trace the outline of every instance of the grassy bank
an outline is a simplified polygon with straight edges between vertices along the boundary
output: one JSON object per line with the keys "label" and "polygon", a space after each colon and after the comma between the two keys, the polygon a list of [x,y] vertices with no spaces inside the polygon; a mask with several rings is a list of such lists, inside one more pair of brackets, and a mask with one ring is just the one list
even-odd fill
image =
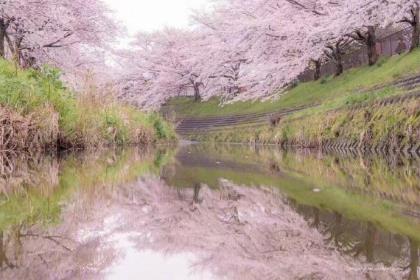
{"label": "grassy bank", "polygon": [[223,142],[239,142],[286,145],[290,145],[302,147],[315,147],[338,144],[350,147],[368,149],[377,148],[389,150],[399,150],[409,148],[415,148],[420,142],[420,100],[413,100],[400,104],[385,106],[374,106],[358,109],[344,108],[329,111],[319,110],[311,110],[291,115],[285,118],[275,127],[267,125],[256,128],[234,128],[226,130],[190,136],[192,140]]}
{"label": "grassy bank", "polygon": [[361,94],[362,91],[368,90],[378,85],[383,85],[404,77],[420,74],[420,49],[412,53],[380,60],[377,65],[370,67],[369,66],[351,69],[338,78],[330,77],[324,78],[319,81],[298,84],[296,87],[284,93],[279,93],[276,100],[272,101],[258,102],[260,101],[237,102],[220,106],[219,100],[215,98],[205,102],[198,103],[189,98],[176,98],[169,101],[166,107],[167,110],[174,110],[178,118],[194,117],[224,116],[238,114],[252,113],[275,112],[290,108],[308,105],[323,104],[327,103],[331,107],[336,107],[347,101],[354,102],[383,97],[399,93],[395,88],[391,87],[378,93],[371,95]]}
{"label": "grassy bank", "polygon": [[144,144],[160,141],[172,141],[175,137],[173,130],[157,115],[147,115],[130,106],[120,104],[107,94],[98,94],[94,87],[89,87],[85,90],[77,94],[66,88],[60,80],[58,71],[46,67],[42,71],[17,69],[8,62],[0,60],[0,122],[2,126],[0,133],[0,150],[19,150],[48,149],[53,147],[64,148],[85,148],[109,145]]}
{"label": "grassy bank", "polygon": [[[229,104],[219,109],[215,100],[194,105],[190,104],[184,99],[173,100],[171,104],[172,108],[178,117],[191,117],[194,113],[198,118],[211,116],[232,115],[246,113],[266,113],[304,106],[314,106],[284,117],[280,120],[279,124],[274,127],[268,124],[250,128],[233,126],[216,132],[211,132],[204,134],[191,135],[191,139],[205,141],[262,143],[271,144],[292,145],[304,147],[316,147],[330,143],[369,149],[373,148],[398,149],[412,148],[420,143],[420,98],[385,105],[378,103],[386,99],[405,96],[413,90],[398,88],[389,84],[398,79],[420,73],[420,50],[413,53],[394,57],[380,61],[377,66],[352,69],[337,78],[332,77],[316,82],[302,83],[290,91],[286,92],[275,101],[271,102],[247,103],[248,102]],[[388,85],[378,89],[381,85]]]}

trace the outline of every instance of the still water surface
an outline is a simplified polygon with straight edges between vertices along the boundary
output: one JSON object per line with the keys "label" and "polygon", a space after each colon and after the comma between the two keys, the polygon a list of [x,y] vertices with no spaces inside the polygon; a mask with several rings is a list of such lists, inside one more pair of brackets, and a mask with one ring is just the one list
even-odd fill
{"label": "still water surface", "polygon": [[112,150],[94,153],[73,154],[60,157],[33,155],[0,155],[0,279],[250,279],[419,279],[420,209],[420,158],[398,156],[361,156],[356,153],[340,154],[303,151],[283,151],[273,147],[259,147],[198,144],[173,148]]}

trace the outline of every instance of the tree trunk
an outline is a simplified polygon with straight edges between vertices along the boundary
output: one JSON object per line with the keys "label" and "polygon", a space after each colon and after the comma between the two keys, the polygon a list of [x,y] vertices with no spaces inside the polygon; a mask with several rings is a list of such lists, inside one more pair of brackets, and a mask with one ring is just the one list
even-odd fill
{"label": "tree trunk", "polygon": [[5,58],[5,47],[6,27],[4,21],[4,19],[0,19],[0,57]]}
{"label": "tree trunk", "polygon": [[22,36],[18,36],[15,40],[14,45],[15,43],[14,50],[14,59],[17,66],[22,66],[22,60],[21,46],[23,41],[23,37]]}
{"label": "tree trunk", "polygon": [[316,81],[320,79],[321,75],[321,64],[320,60],[313,60],[315,68],[314,77],[314,81]]}
{"label": "tree trunk", "polygon": [[339,52],[341,51],[339,50],[337,50],[336,68],[336,71],[335,76],[339,76],[344,72],[344,68],[342,60],[342,56]]}
{"label": "tree trunk", "polygon": [[196,102],[200,102],[201,100],[199,85],[195,84],[194,85],[194,101]]}
{"label": "tree trunk", "polygon": [[412,40],[410,48],[410,52],[414,50],[420,46],[420,6],[417,5],[417,6],[413,8],[414,15],[413,22],[412,26],[413,26]]}
{"label": "tree trunk", "polygon": [[0,57],[5,58],[5,33],[4,29],[0,27]]}
{"label": "tree trunk", "polygon": [[376,47],[376,34],[375,29],[373,26],[369,26],[368,29],[366,42],[367,48],[368,57],[370,66],[375,65],[378,59],[378,55]]}

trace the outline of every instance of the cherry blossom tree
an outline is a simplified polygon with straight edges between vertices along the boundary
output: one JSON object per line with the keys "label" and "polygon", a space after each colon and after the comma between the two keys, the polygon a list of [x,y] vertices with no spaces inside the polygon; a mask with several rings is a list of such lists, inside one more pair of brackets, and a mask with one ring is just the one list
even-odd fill
{"label": "cherry blossom tree", "polygon": [[7,34],[10,24],[13,19],[14,18],[8,17],[5,13],[4,15],[3,10],[0,10],[1,14],[0,15],[0,56],[4,58],[6,53],[5,50],[5,42],[8,35]]}
{"label": "cherry blossom tree", "polygon": [[348,46],[350,42],[344,38],[340,38],[333,43],[329,44],[326,46],[326,50],[324,52],[326,56],[327,57],[332,61],[335,63],[336,67],[335,76],[338,76],[342,74],[344,70],[343,61],[343,57],[346,53],[345,50]]}
{"label": "cherry blossom tree", "polygon": [[395,23],[399,23],[408,24],[412,29],[411,43],[410,50],[412,51],[420,46],[420,0],[390,0],[388,1],[377,1],[377,7],[380,12],[379,27],[383,28],[390,25],[394,25]]}
{"label": "cherry blossom tree", "polygon": [[125,68],[120,81],[124,86],[124,96],[129,96],[142,105],[156,107],[169,98],[182,94],[193,94],[196,101],[208,99],[216,95],[223,101],[253,100],[270,97],[294,84],[298,76],[310,67],[314,68],[314,80],[320,79],[322,66],[325,62],[330,61],[336,65],[336,75],[342,75],[344,68],[343,62],[345,54],[352,48],[361,46],[366,49],[370,66],[379,59],[376,47],[378,32],[400,23],[410,24],[413,29],[412,49],[419,45],[419,0],[356,0],[352,1],[338,0],[334,1],[326,0],[215,0],[213,9],[206,13],[199,11],[192,16],[195,24],[190,30],[167,30],[150,34],[139,34],[132,50],[126,52]]}
{"label": "cherry blossom tree", "polygon": [[[254,99],[259,97],[272,95],[278,90],[286,87],[293,82],[300,73],[304,71],[311,60],[319,60],[323,55],[325,44],[325,39],[332,36],[322,23],[327,19],[329,5],[322,6],[318,1],[289,1],[285,0],[267,1],[243,1],[231,0],[228,5],[223,6],[216,11],[222,13],[225,20],[223,27],[231,32],[231,37],[238,38],[235,50],[242,50],[249,62],[248,69],[244,69],[246,74],[244,77],[246,90],[235,99]],[[314,24],[308,24],[308,18],[313,20]]]}
{"label": "cherry blossom tree", "polygon": [[[122,80],[131,80],[123,95],[138,96],[137,100],[142,104],[160,102],[183,92],[188,88],[193,89],[196,101],[201,95],[205,100],[216,94],[224,100],[245,100],[271,96],[277,91],[293,83],[297,76],[304,71],[311,59],[321,60],[324,56],[325,41],[335,37],[325,28],[328,12],[328,5],[324,7],[316,1],[297,2],[284,0],[274,1],[248,1],[229,0],[218,4],[212,12],[207,14],[197,13],[194,17],[197,26],[193,31],[183,32],[161,32],[150,35],[140,34],[134,49],[129,56],[129,65],[136,64],[133,71],[129,70]],[[308,25],[306,20],[308,17],[316,19],[316,24]],[[129,94],[128,90],[136,93]]]}
{"label": "cherry blossom tree", "polygon": [[419,47],[420,47],[420,5],[418,1],[414,1],[405,7],[409,7],[402,19],[397,22],[402,23],[404,23],[409,24],[412,28],[412,35],[411,42],[410,51],[412,51]]}
{"label": "cherry blossom tree", "polygon": [[202,34],[197,32],[192,32],[176,29],[164,29],[166,30],[156,32],[149,34],[144,33],[138,34],[136,39],[130,50],[122,52],[123,64],[127,66],[120,79],[129,83],[129,87],[123,87],[123,95],[128,96],[140,105],[150,107],[155,107],[164,102],[169,98],[184,94],[192,93],[196,102],[202,99],[202,90],[207,86],[210,75],[207,71],[209,68],[209,61],[211,53],[208,42],[208,38]]}
{"label": "cherry blossom tree", "polygon": [[206,20],[205,16],[196,14],[195,19],[201,31],[208,41],[208,45],[206,51],[209,59],[206,63],[205,71],[208,78],[203,99],[207,99],[214,95],[218,95],[224,99],[230,99],[235,97],[243,91],[249,82],[249,75],[247,75],[247,66],[253,63],[249,53],[244,45],[247,44],[246,40],[236,35],[230,25],[226,23],[224,15],[212,15],[212,18]]}
{"label": "cherry blossom tree", "polygon": [[[23,67],[28,67],[48,63],[62,68],[66,71],[72,71],[84,65],[89,64],[100,50],[109,47],[112,40],[119,30],[118,26],[112,18],[104,3],[99,0],[37,0],[3,0],[0,4],[0,56],[12,58]],[[82,62],[81,59],[90,57]]]}
{"label": "cherry blossom tree", "polygon": [[367,26],[365,32],[359,29],[350,34],[348,34],[349,37],[367,47],[367,53],[368,57],[369,65],[375,65],[379,57],[376,47],[376,36],[375,27],[373,26]]}
{"label": "cherry blossom tree", "polygon": [[392,0],[388,1],[372,0],[362,0],[346,1],[342,0],[340,1],[335,1],[336,7],[334,13],[336,19],[333,24],[339,29],[339,33],[344,34],[366,48],[368,57],[369,65],[374,65],[377,61],[379,56],[376,48],[377,30],[389,28],[397,23],[407,23],[413,27],[411,50],[419,46],[420,29],[419,24],[419,0]]}

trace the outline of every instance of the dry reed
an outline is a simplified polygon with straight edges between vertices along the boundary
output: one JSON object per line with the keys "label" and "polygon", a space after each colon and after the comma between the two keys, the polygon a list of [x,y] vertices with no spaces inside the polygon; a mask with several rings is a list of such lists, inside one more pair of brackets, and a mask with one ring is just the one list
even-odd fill
{"label": "dry reed", "polygon": [[54,146],[57,140],[58,134],[58,114],[49,106],[45,106],[25,116],[3,106],[0,106],[0,151],[7,152],[7,151],[43,149],[49,146]]}

